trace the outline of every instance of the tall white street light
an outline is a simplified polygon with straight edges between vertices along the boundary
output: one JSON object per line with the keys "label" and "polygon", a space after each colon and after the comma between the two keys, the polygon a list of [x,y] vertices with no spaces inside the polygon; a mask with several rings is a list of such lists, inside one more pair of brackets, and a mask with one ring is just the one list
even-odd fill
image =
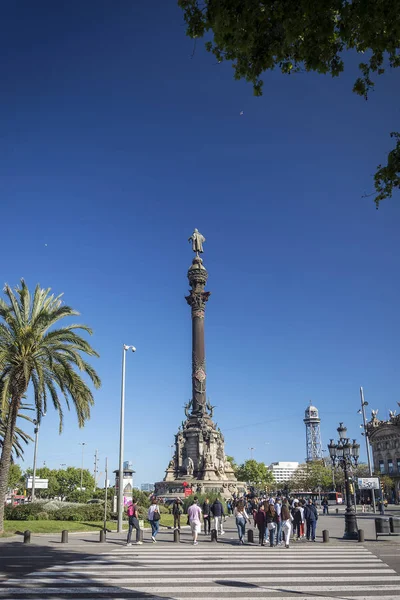
{"label": "tall white street light", "polygon": [[[34,432],[35,434],[34,456],[33,465],[32,483],[31,496],[31,502],[35,502],[35,491],[36,481],[37,459],[38,444],[39,428],[39,421],[35,419],[33,422],[35,426]],[[46,414],[47,413],[42,413],[43,418]]]}
{"label": "tall white street light", "polygon": [[124,446],[124,424],[125,402],[125,380],[126,358],[126,352],[130,350],[135,353],[136,349],[134,346],[123,344],[122,363],[121,397],[120,429],[119,461],[119,471],[118,494],[118,515],[117,532],[122,533],[123,514],[124,510],[123,497],[123,468]]}
{"label": "tall white street light", "polygon": [[[369,475],[371,478],[373,475],[370,452],[370,447],[368,433],[366,417],[365,411],[365,407],[368,406],[368,402],[364,400],[364,396],[363,387],[360,387],[361,408],[357,413],[362,414],[363,420],[363,425],[362,427],[364,431],[362,434],[365,438]],[[371,489],[372,496],[373,508],[374,514],[376,511],[375,490]]]}
{"label": "tall white street light", "polygon": [[86,444],[87,443],[83,442],[78,444],[82,446],[82,456],[81,469],[80,488],[80,497],[82,501],[82,495],[83,477],[84,459],[84,448]]}

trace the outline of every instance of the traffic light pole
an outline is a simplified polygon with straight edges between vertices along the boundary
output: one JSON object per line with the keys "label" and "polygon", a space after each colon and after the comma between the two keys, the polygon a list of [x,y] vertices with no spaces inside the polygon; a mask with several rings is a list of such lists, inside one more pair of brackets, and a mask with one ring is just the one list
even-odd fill
{"label": "traffic light pole", "polygon": [[[370,446],[368,437],[368,433],[366,423],[365,406],[368,404],[364,400],[363,388],[360,386],[361,407],[362,411],[364,434],[366,444],[366,448],[369,474],[371,478],[373,475],[371,461],[370,450]],[[371,489],[372,498],[373,506],[373,512],[376,513],[375,489]]]}

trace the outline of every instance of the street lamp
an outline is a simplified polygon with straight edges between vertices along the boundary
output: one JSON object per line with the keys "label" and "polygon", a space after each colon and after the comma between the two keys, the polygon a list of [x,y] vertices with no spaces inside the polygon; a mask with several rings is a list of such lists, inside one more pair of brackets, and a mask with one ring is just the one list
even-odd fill
{"label": "street lamp", "polygon": [[[359,414],[362,414],[363,420],[363,425],[361,426],[364,430],[362,434],[365,436],[365,440],[366,446],[369,475],[371,478],[373,475],[370,452],[370,445],[369,441],[367,425],[366,420],[365,407],[368,406],[368,402],[364,400],[364,395],[362,386],[360,388],[361,406],[361,410],[358,411]],[[372,487],[371,491],[372,497],[373,508],[374,514],[376,511],[375,490]]]}
{"label": "street lamp", "polygon": [[124,444],[124,423],[125,401],[125,379],[126,357],[126,352],[130,350],[135,353],[136,347],[123,344],[122,363],[121,393],[121,402],[120,425],[119,463],[119,474],[118,497],[118,515],[117,532],[122,533],[123,513],[124,509],[123,498],[123,466]]}
{"label": "street lamp", "polygon": [[82,455],[81,470],[80,489],[80,495],[82,501],[82,495],[83,477],[84,458],[84,448],[86,444],[85,442],[82,443],[80,443],[78,444],[82,446]]}
{"label": "street lamp", "polygon": [[[33,469],[32,481],[31,498],[31,502],[34,502],[35,498],[35,489],[36,479],[37,461],[38,442],[39,428],[39,421],[35,419],[33,422],[35,426],[34,430],[35,436],[34,454]],[[47,413],[42,413],[43,418],[46,414]]]}
{"label": "street lamp", "polygon": [[253,460],[253,451],[256,449],[253,447],[249,447],[248,449],[250,450],[251,456],[251,460]]}
{"label": "street lamp", "polygon": [[345,528],[344,539],[358,539],[358,530],[355,506],[352,503],[352,495],[350,491],[350,481],[352,466],[357,466],[359,456],[360,446],[354,438],[352,442],[346,436],[347,429],[341,422],[337,430],[340,438],[336,444],[332,438],[328,446],[329,453],[333,465],[337,464],[342,468],[344,472],[346,495]]}

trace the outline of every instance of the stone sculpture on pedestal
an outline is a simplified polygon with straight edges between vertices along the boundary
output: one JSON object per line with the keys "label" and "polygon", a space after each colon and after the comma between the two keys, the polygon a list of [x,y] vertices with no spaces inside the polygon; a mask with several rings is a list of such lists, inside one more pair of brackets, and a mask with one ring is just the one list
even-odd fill
{"label": "stone sculpture on pedestal", "polygon": [[195,256],[187,274],[190,286],[190,294],[185,298],[191,309],[192,331],[192,397],[184,407],[186,419],[179,428],[175,438],[175,452],[163,482],[155,483],[155,494],[166,496],[184,495],[183,483],[187,477],[193,480],[192,489],[217,492],[230,496],[234,492],[242,492],[245,488],[243,483],[237,482],[231,465],[226,459],[224,451],[224,438],[221,431],[212,420],[215,408],[206,397],[206,371],[204,325],[206,304],[210,296],[210,292],[204,290],[208,277],[208,273],[199,254],[203,252],[204,237],[196,228],[190,239]]}

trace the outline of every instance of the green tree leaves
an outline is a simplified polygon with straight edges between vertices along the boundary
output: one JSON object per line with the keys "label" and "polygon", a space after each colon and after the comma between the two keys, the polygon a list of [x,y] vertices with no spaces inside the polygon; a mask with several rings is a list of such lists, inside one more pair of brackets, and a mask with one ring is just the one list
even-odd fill
{"label": "green tree leaves", "polygon": [[[398,3],[391,0],[380,0],[375,2],[363,0],[299,0],[295,2],[284,0],[178,0],[178,4],[182,9],[187,26],[186,34],[193,39],[207,36],[206,49],[214,55],[218,62],[227,61],[232,63],[235,79],[244,79],[253,85],[254,94],[258,96],[262,94],[263,85],[262,74],[269,70],[279,69],[283,74],[312,71],[337,77],[342,73],[350,50],[363,56],[359,64],[360,75],[354,83],[353,92],[367,99],[375,84],[375,77],[383,75],[388,68],[400,67],[400,12]],[[387,166],[379,166],[375,177],[375,200],[377,207],[380,201],[391,196],[394,190],[400,188],[400,153],[399,134],[395,133],[397,147],[389,153]]]}
{"label": "green tree leaves", "polygon": [[241,465],[237,467],[235,475],[239,481],[245,482],[251,485],[263,487],[273,484],[274,480],[272,473],[263,462],[257,462],[254,458],[246,461]]}

